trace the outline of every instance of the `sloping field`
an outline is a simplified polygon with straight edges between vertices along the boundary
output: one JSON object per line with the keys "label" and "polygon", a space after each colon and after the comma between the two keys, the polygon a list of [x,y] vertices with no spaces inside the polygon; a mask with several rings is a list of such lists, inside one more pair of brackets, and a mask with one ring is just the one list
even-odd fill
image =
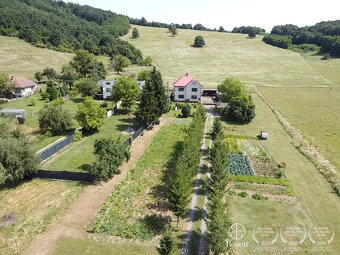
{"label": "sloping field", "polygon": [[[137,39],[131,39],[131,32],[123,38],[130,42],[142,51],[144,56],[151,56],[154,63],[161,70],[164,80],[170,82],[170,85],[186,72],[190,73],[202,83],[204,87],[215,87],[228,76],[234,77],[243,81],[250,85],[277,86],[287,86],[292,87],[301,86],[305,87],[316,86],[324,86],[331,83],[321,75],[313,70],[311,66],[307,64],[300,55],[291,51],[270,46],[262,42],[262,36],[259,36],[255,39],[248,39],[247,35],[239,34],[186,30],[178,29],[178,34],[174,37],[165,29],[138,26],[134,26],[139,30],[140,37]],[[191,46],[194,41],[194,36],[200,35],[204,37],[206,44],[203,48],[195,48]]]}
{"label": "sloping field", "polygon": [[57,70],[61,69],[62,65],[67,64],[70,60],[73,54],[59,52],[51,50],[38,48],[33,46],[26,42],[17,38],[0,36],[0,73],[5,73],[9,75],[24,76],[29,79],[34,79],[34,73],[38,71],[42,71],[42,69],[48,67],[52,67]]}

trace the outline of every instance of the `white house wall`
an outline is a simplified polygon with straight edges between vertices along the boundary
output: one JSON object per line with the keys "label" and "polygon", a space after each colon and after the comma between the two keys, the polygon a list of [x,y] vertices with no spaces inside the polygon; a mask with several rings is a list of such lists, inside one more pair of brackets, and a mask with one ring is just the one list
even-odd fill
{"label": "white house wall", "polygon": [[[192,81],[186,86],[179,87],[175,87],[175,95],[174,97],[175,101],[184,102],[187,100],[188,100],[191,102],[196,102],[200,101],[201,97],[202,86],[199,82],[195,81]],[[184,98],[180,98],[181,95],[184,95]],[[185,91],[180,91],[181,88],[185,89],[183,90]],[[196,91],[192,91],[193,88],[197,90]]]}

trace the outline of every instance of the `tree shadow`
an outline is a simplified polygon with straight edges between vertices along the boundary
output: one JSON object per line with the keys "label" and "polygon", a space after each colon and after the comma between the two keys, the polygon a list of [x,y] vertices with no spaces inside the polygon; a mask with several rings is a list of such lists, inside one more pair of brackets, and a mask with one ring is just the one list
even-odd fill
{"label": "tree shadow", "polygon": [[92,165],[91,167],[91,164],[82,164],[80,167],[80,169],[88,173],[90,173]]}
{"label": "tree shadow", "polygon": [[153,215],[149,215],[145,216],[142,220],[141,218],[140,221],[143,225],[147,227],[149,231],[153,233],[154,235],[158,235],[159,234],[165,230],[165,227],[170,220],[170,216],[163,216],[160,214],[151,214]]}
{"label": "tree shadow", "polygon": [[79,104],[77,103],[82,103],[83,102],[83,98],[73,98],[70,100],[74,103]]}

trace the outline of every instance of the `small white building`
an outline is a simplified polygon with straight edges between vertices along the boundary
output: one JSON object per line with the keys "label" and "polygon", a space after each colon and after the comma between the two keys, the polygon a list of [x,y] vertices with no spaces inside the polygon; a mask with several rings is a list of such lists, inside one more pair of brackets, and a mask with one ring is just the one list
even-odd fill
{"label": "small white building", "polygon": [[179,79],[173,84],[174,88],[174,101],[184,102],[187,101],[193,102],[197,102],[201,100],[202,88],[203,88],[201,84],[192,76],[187,73]]}
{"label": "small white building", "polygon": [[[109,98],[112,94],[112,90],[114,86],[114,80],[111,81],[101,80],[98,83],[98,85],[100,89],[99,95],[103,97],[103,99],[105,99]],[[142,91],[145,84],[145,81],[137,81],[139,85],[141,91]]]}
{"label": "small white building", "polygon": [[19,98],[23,98],[34,94],[34,92],[37,88],[37,84],[36,83],[21,76],[10,76],[10,80],[15,83],[15,92],[14,90],[15,97]]}
{"label": "small white building", "polygon": [[111,95],[112,89],[114,85],[114,81],[112,80],[113,81],[100,80],[98,83],[98,85],[100,89],[99,95],[102,95],[103,99],[106,99],[110,97]]}

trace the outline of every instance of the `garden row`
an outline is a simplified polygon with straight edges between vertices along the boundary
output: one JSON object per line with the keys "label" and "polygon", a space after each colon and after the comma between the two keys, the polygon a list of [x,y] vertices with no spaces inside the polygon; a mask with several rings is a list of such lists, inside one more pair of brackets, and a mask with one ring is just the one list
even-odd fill
{"label": "garden row", "polygon": [[186,133],[187,126],[179,125],[171,125],[162,127],[143,156],[139,160],[135,167],[130,170],[103,206],[96,220],[92,226],[94,231],[100,233],[105,233],[126,238],[130,238],[143,240],[152,238],[162,230],[166,223],[169,216],[166,212],[168,207],[166,200],[166,189],[165,184],[168,170],[172,169],[170,163],[172,162],[176,149],[182,142]]}

